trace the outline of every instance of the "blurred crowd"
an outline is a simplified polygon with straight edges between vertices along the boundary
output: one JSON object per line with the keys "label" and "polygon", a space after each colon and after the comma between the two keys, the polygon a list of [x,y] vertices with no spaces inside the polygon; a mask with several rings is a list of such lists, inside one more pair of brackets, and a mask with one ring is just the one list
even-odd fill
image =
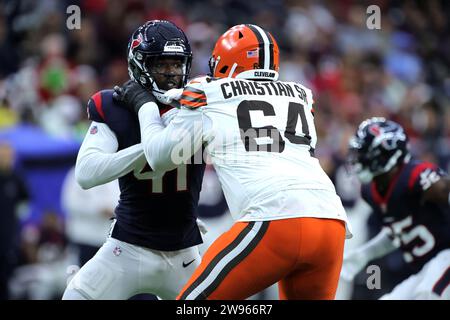
{"label": "blurred crowd", "polygon": [[[127,80],[126,46],[130,35],[139,25],[150,19],[165,19],[173,21],[185,31],[191,43],[194,55],[191,76],[208,73],[208,62],[215,40],[230,26],[242,23],[254,23],[271,32],[277,40],[280,47],[280,80],[299,81],[313,90],[315,102],[315,118],[318,135],[317,155],[329,175],[333,178],[352,219],[370,236],[376,233],[379,226],[371,225],[370,214],[352,213],[354,209],[360,210],[357,182],[345,173],[344,165],[348,137],[362,120],[371,116],[384,116],[402,124],[410,136],[413,155],[436,162],[445,169],[449,170],[450,156],[450,5],[447,1],[353,1],[263,0],[257,1],[235,0],[151,0],[82,0],[74,1],[52,0],[4,0],[0,6],[0,131],[24,123],[38,126],[51,136],[81,141],[87,129],[85,106],[90,96],[100,89],[110,88]],[[42,220],[43,229],[50,227],[61,232],[60,238],[53,236],[60,245],[66,241],[62,221],[54,221],[54,216],[59,217],[66,213],[45,213]],[[368,16],[366,8],[375,3],[381,10],[381,29],[369,29],[366,24]],[[81,11],[80,29],[68,29],[66,23],[71,13],[66,13],[67,6],[77,4]],[[384,264],[394,272],[401,267],[401,261],[396,256]],[[23,227],[22,236],[25,242],[36,237],[29,229]],[[382,293],[366,293],[354,297],[377,297]],[[220,215],[227,210],[222,205]],[[206,217],[217,214],[205,212]]]}

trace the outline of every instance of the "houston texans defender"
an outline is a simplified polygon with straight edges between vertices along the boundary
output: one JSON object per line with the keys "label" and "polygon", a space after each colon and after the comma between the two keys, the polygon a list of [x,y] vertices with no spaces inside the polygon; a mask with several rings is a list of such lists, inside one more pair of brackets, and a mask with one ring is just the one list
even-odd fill
{"label": "houston texans defender", "polygon": [[384,227],[378,235],[360,248],[350,253],[345,257],[341,277],[350,281],[369,261],[382,256],[398,248],[402,250],[404,259],[417,273],[396,286],[392,292],[382,297],[382,299],[450,299],[450,212],[449,203],[450,181],[445,173],[434,164],[411,159],[408,147],[408,138],[402,127],[397,123],[381,118],[371,118],[361,123],[356,133],[350,140],[349,161],[363,184],[362,195],[380,219]]}
{"label": "houston texans defender", "polygon": [[[203,164],[185,164],[167,172],[154,172],[147,163],[141,144],[141,135],[138,117],[113,99],[113,90],[104,90],[95,94],[88,102],[88,113],[92,123],[79,152],[76,165],[76,177],[82,187],[87,188],[119,178],[120,200],[115,212],[116,217],[106,242],[93,258],[83,266],[69,284],[62,299],[126,299],[138,293],[152,293],[163,299],[174,299],[201,260],[197,245],[203,242],[196,220],[196,211],[204,168]],[[169,89],[183,87],[189,74],[192,56],[190,45],[183,31],[171,22],[157,20],[147,22],[133,33],[128,45],[128,66],[130,77],[151,92],[158,100],[159,111],[165,125],[169,123],[178,110],[167,104],[163,95]]]}
{"label": "houston texans defender", "polygon": [[214,165],[235,223],[208,248],[201,263],[179,295],[179,299],[245,299],[278,281],[281,299],[334,299],[340,273],[347,222],[346,214],[332,183],[313,154],[317,139],[313,115],[311,90],[299,83],[278,81],[279,55],[278,45],[272,35],[256,25],[237,25],[226,32],[217,40],[210,66],[213,77],[204,77],[191,80],[180,95],[181,109],[173,121],[164,128],[154,98],[137,84],[124,85],[122,92],[123,101],[139,115],[144,152],[148,161],[154,168],[169,169],[189,159],[193,152],[204,145]]}

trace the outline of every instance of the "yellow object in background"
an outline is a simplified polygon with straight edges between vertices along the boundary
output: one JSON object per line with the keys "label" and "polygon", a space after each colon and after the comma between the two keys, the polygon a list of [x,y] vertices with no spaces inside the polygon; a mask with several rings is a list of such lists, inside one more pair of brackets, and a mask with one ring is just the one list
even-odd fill
{"label": "yellow object in background", "polygon": [[1,105],[0,106],[0,129],[6,128],[15,125],[18,121],[18,117],[16,113],[10,109]]}

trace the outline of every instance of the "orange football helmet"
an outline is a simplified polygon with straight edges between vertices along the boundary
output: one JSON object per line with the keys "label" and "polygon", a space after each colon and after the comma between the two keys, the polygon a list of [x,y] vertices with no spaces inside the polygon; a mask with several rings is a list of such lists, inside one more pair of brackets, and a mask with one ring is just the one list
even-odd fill
{"label": "orange football helmet", "polygon": [[210,60],[209,65],[212,76],[220,78],[229,77],[247,79],[261,79],[274,81],[278,79],[279,59],[279,48],[277,42],[270,33],[255,25],[247,24],[242,24],[233,27],[226,31],[217,41]]}

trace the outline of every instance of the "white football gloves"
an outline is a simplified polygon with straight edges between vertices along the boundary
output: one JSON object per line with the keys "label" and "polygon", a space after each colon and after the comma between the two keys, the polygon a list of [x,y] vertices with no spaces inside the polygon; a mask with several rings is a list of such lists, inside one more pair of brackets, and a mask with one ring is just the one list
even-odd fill
{"label": "white football gloves", "polygon": [[171,105],[175,107],[179,107],[179,104],[178,99],[179,101],[181,97],[184,89],[182,88],[179,89],[175,88],[176,89],[171,89],[165,92],[162,98],[165,101],[162,103],[166,104]]}

